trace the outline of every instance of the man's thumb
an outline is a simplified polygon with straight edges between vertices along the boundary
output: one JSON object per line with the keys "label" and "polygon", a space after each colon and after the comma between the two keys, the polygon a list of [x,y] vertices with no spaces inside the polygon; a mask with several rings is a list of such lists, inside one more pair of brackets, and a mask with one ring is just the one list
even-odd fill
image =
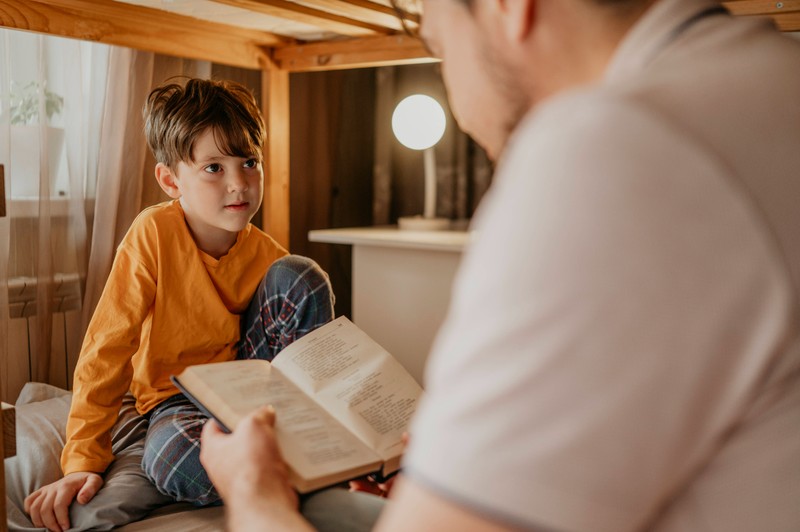
{"label": "man's thumb", "polygon": [[86,480],[84,484],[78,493],[76,499],[81,504],[85,504],[91,501],[92,499],[103,484],[102,478],[98,475],[90,475]]}

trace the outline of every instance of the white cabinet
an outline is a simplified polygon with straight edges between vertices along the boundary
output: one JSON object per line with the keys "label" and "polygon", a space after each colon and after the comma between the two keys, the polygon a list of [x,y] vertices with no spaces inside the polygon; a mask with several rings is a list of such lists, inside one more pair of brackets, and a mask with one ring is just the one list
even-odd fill
{"label": "white cabinet", "polygon": [[452,282],[469,234],[462,231],[441,231],[423,232],[403,231],[387,227],[318,230],[309,232],[309,241],[353,245],[352,320],[401,362],[416,380],[422,384],[424,365],[435,335],[445,316],[449,303]]}

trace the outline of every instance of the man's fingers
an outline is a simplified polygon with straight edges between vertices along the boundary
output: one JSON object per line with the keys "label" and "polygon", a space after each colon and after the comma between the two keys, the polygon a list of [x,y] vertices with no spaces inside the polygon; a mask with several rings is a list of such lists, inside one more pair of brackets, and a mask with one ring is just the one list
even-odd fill
{"label": "man's fingers", "polygon": [[206,437],[206,435],[217,435],[224,434],[224,432],[219,424],[213,419],[209,419],[204,425],[202,431],[202,437]]}
{"label": "man's fingers", "polygon": [[267,424],[274,427],[275,421],[275,409],[271,405],[267,405],[257,409],[253,415],[253,419],[258,422]]}

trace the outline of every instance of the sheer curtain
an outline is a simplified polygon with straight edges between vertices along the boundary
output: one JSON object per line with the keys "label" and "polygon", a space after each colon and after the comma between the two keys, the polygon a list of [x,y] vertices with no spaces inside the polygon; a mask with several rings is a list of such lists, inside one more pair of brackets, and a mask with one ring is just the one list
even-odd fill
{"label": "sheer curtain", "polygon": [[[66,343],[64,315],[79,309],[87,261],[87,238],[91,224],[97,151],[90,148],[100,137],[98,118],[103,109],[109,48],[105,46],[9,30],[0,30],[0,162],[4,167],[7,216],[0,219],[0,318],[0,377],[5,398],[14,398],[24,380],[36,380],[65,385],[67,361],[63,347],[57,357],[52,356],[52,342]],[[54,328],[54,316],[57,312],[60,316]]]}
{"label": "sheer curtain", "polygon": [[133,50],[11,30],[0,30],[0,162],[4,167],[7,216],[0,218],[0,387],[5,401],[13,401],[24,383],[33,380],[69,388],[83,333],[104,285],[119,241],[140,209],[162,199],[152,176],[153,165],[143,138],[141,110],[145,97],[152,87],[175,75],[209,77],[211,64],[171,58]]}

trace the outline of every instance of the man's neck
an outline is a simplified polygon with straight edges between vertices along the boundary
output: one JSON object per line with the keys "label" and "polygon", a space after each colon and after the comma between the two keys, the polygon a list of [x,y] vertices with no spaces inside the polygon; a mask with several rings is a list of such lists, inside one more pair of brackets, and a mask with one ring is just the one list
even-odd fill
{"label": "man's neck", "polygon": [[610,62],[622,40],[650,6],[658,0],[652,0],[634,10],[620,11],[615,8],[593,5],[590,0],[556,0],[541,2],[537,19],[537,26],[531,35],[530,52],[536,59],[535,64],[542,66],[530,75],[528,86],[532,107],[547,98],[565,90],[595,83],[602,79]]}

